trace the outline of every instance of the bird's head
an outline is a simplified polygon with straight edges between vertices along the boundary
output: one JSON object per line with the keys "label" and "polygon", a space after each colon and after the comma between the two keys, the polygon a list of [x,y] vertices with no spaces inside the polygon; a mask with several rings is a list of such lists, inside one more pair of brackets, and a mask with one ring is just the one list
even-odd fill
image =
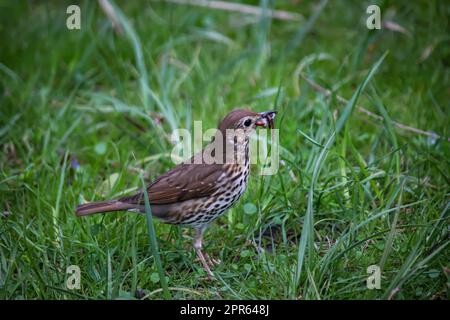
{"label": "bird's head", "polygon": [[239,109],[235,109],[228,114],[219,124],[219,127],[209,146],[204,150],[203,159],[211,155],[213,160],[217,163],[233,163],[243,161],[242,164],[248,159],[249,143],[249,138],[255,131],[257,127],[269,127],[273,130],[273,120],[276,114],[276,111],[269,111],[257,113],[249,110]]}
{"label": "bird's head", "polygon": [[273,120],[276,114],[276,111],[269,111],[257,113],[249,110],[241,109],[235,109],[228,114],[220,123],[218,128],[225,137],[225,135],[227,130],[239,130],[243,132],[246,137],[248,137],[254,132],[257,127],[269,127],[273,128]]}

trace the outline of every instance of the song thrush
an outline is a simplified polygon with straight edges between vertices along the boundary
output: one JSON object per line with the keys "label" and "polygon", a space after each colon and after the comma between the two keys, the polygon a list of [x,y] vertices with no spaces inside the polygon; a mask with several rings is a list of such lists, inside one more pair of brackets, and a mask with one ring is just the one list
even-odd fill
{"label": "song thrush", "polygon": [[[196,231],[193,245],[198,257],[207,273],[209,278],[213,277],[210,267],[215,262],[202,252],[202,242],[203,234],[208,225],[236,203],[245,191],[248,180],[250,166],[249,155],[249,138],[258,126],[273,128],[274,111],[258,113],[247,110],[237,109],[229,113],[221,122],[212,143],[208,145],[200,152],[194,155],[190,160],[180,164],[158,178],[147,186],[147,190],[152,213],[156,217],[166,223],[193,227]],[[132,211],[145,213],[144,194],[140,192],[134,195],[114,200],[89,203],[78,206],[76,212],[77,216],[82,216],[105,212],[122,211]]]}

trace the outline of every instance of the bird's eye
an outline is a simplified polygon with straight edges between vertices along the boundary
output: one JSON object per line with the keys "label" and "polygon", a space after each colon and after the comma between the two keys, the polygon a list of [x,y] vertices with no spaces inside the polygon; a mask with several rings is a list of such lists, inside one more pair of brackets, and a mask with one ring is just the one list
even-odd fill
{"label": "bird's eye", "polygon": [[244,126],[249,127],[250,126],[252,122],[251,119],[247,119],[246,121],[245,119]]}

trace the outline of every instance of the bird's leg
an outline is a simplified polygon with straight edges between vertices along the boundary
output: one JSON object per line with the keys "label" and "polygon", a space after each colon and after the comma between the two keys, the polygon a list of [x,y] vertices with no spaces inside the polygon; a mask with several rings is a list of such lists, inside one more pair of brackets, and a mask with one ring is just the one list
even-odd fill
{"label": "bird's leg", "polygon": [[[204,257],[206,262],[210,268],[215,267],[213,266],[218,265],[221,263],[220,259],[215,259],[210,257],[207,252],[203,252],[202,250],[202,253]],[[204,230],[206,230],[206,227],[202,227],[204,228],[198,229],[196,231],[196,240],[194,241],[199,241],[199,245],[201,249],[202,247],[202,241]]]}
{"label": "bird's leg", "polygon": [[[209,257],[210,256],[206,255],[208,258],[206,259],[202,251],[202,243],[203,235],[205,228],[199,228],[194,231],[196,232],[193,245],[197,255],[203,267],[207,273],[210,280],[214,278],[214,276],[210,268],[210,262],[211,262]],[[208,262],[207,259],[209,260]]]}

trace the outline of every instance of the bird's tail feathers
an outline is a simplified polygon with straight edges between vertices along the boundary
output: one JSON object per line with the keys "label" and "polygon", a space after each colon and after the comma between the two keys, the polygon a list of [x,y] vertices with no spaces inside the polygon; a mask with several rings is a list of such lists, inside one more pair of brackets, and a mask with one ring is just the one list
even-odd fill
{"label": "bird's tail feathers", "polygon": [[133,209],[137,206],[135,205],[123,202],[116,200],[112,200],[108,201],[102,201],[83,204],[78,206],[76,210],[76,216],[82,216],[108,212],[121,211]]}

